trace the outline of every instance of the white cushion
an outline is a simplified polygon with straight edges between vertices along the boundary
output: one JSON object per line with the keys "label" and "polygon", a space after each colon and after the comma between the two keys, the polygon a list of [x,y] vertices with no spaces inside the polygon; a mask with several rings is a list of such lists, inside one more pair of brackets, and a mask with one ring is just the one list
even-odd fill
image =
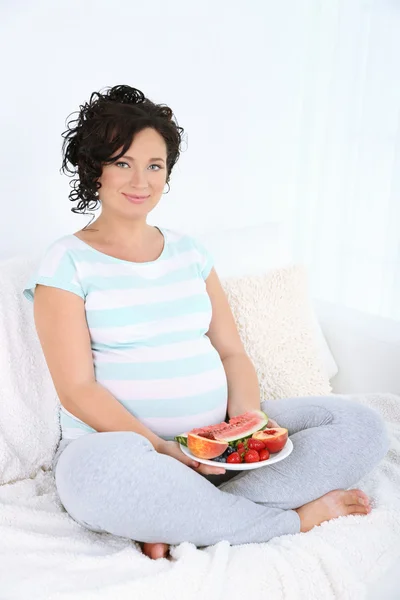
{"label": "white cushion", "polygon": [[[266,274],[271,270],[281,267],[286,267],[293,264],[293,259],[287,225],[283,222],[269,222],[255,226],[233,229],[209,231],[195,236],[203,243],[213,256],[216,270],[220,278],[245,276]],[[315,342],[322,362],[325,375],[330,381],[338,372],[338,367],[329,347],[318,320],[312,298],[309,299],[313,307],[309,323],[314,333]]]}
{"label": "white cushion", "polygon": [[260,385],[261,401],[274,399],[307,396],[329,395],[332,391],[316,341],[312,321],[313,308],[309,298],[309,288],[306,268],[300,264],[271,270],[267,274],[244,277],[221,278],[221,282],[226,293],[245,349],[255,367]]}

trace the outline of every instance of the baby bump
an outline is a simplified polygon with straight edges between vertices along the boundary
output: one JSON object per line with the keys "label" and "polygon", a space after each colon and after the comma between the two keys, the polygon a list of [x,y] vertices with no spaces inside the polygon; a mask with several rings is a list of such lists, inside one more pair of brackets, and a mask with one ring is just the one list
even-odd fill
{"label": "baby bump", "polygon": [[113,394],[131,413],[156,434],[165,439],[169,439],[192,428],[217,423],[225,420],[227,408],[227,383],[225,371],[218,353],[214,350],[202,355],[179,360],[145,363],[102,363],[95,366],[96,380]]}

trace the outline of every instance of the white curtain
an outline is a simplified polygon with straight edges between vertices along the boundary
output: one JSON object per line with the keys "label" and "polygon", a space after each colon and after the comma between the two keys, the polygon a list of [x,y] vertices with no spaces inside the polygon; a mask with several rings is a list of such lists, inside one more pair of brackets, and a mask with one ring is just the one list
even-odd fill
{"label": "white curtain", "polygon": [[328,0],[315,2],[308,34],[307,62],[304,66],[301,125],[297,143],[295,164],[290,168],[294,191],[289,224],[294,256],[308,266],[313,296],[336,302],[371,313],[400,320],[400,2],[395,0]]}

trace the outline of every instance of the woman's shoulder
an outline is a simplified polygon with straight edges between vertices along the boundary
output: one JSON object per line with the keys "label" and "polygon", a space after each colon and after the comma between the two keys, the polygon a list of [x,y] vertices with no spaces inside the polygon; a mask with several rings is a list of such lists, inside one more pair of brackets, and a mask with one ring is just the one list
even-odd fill
{"label": "woman's shoulder", "polygon": [[55,253],[64,253],[71,249],[75,246],[74,240],[74,236],[71,234],[68,234],[51,239],[47,241],[38,248],[35,253],[35,257],[36,261],[41,261],[45,260],[47,256],[52,255]]}
{"label": "woman's shoulder", "polygon": [[202,246],[202,245],[197,236],[188,233],[182,230],[163,227],[162,229],[163,233],[167,235],[168,242],[174,244],[178,245],[182,249],[188,249],[193,248],[197,249]]}
{"label": "woman's shoulder", "polygon": [[52,240],[42,251],[38,259],[37,267],[39,272],[44,273],[54,272],[56,270],[61,267],[74,272],[77,268],[77,260],[79,263],[80,257],[80,253],[84,248],[84,247],[78,238],[72,234],[66,234]]}
{"label": "woman's shoulder", "polygon": [[80,246],[80,240],[73,234],[66,234],[54,239],[47,244],[46,251],[51,249],[56,248],[67,250],[79,248]]}
{"label": "woman's shoulder", "polygon": [[195,261],[199,266],[201,274],[204,279],[207,278],[213,266],[214,262],[213,256],[197,235],[193,235],[176,230],[164,229],[164,233],[166,231],[168,240],[171,245],[175,245],[177,255],[178,253],[187,253],[191,261]]}
{"label": "woman's shoulder", "polygon": [[54,239],[45,246],[40,255],[39,260],[41,264],[53,263],[54,261],[58,262],[62,259],[73,262],[77,259],[79,260],[80,254],[86,249],[84,243],[73,234],[66,234]]}
{"label": "woman's shoulder", "polygon": [[27,299],[33,301],[36,285],[39,284],[55,287],[74,292],[82,298],[84,298],[84,293],[79,282],[79,278],[77,275],[76,265],[71,251],[76,247],[75,237],[71,234],[58,237],[49,244],[39,258],[23,291],[24,294]]}

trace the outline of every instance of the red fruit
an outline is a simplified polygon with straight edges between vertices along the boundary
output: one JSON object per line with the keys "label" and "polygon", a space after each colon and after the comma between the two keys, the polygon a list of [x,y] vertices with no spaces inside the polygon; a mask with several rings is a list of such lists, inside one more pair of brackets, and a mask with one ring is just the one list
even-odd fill
{"label": "red fruit", "polygon": [[[215,436],[215,438],[229,443],[238,441],[249,436],[254,432],[266,427],[268,423],[268,416],[262,410],[252,410],[237,416],[230,418],[229,423],[223,422],[205,427],[192,429],[190,433],[198,435],[208,432],[212,432]],[[175,440],[184,444],[187,433],[180,436],[175,436],[182,439]]]}
{"label": "red fruit", "polygon": [[259,452],[260,460],[261,461],[267,460],[270,458],[270,454],[268,450],[268,449],[265,448]]}
{"label": "red fruit", "polygon": [[258,452],[255,450],[250,449],[245,453],[244,460],[247,463],[259,462],[260,461],[260,457]]}
{"label": "red fruit", "polygon": [[241,457],[242,461],[243,461],[244,454],[247,450],[247,446],[244,443],[240,442],[237,446],[237,451]]}
{"label": "red fruit", "polygon": [[266,447],[270,453],[276,453],[282,450],[286,443],[288,439],[288,429],[280,427],[276,428],[268,428],[258,432],[254,433],[252,437],[263,441]]}
{"label": "red fruit", "polygon": [[240,463],[242,462],[240,454],[237,452],[233,452],[226,458],[226,462],[229,463]]}
{"label": "red fruit", "polygon": [[228,446],[228,443],[220,440],[215,439],[213,432],[206,432],[199,435],[193,434],[189,432],[187,439],[188,448],[194,456],[205,459],[212,459],[217,457],[224,453]]}
{"label": "red fruit", "polygon": [[251,449],[257,450],[258,452],[266,448],[265,443],[261,440],[253,438],[250,438],[248,441],[248,448]]}

